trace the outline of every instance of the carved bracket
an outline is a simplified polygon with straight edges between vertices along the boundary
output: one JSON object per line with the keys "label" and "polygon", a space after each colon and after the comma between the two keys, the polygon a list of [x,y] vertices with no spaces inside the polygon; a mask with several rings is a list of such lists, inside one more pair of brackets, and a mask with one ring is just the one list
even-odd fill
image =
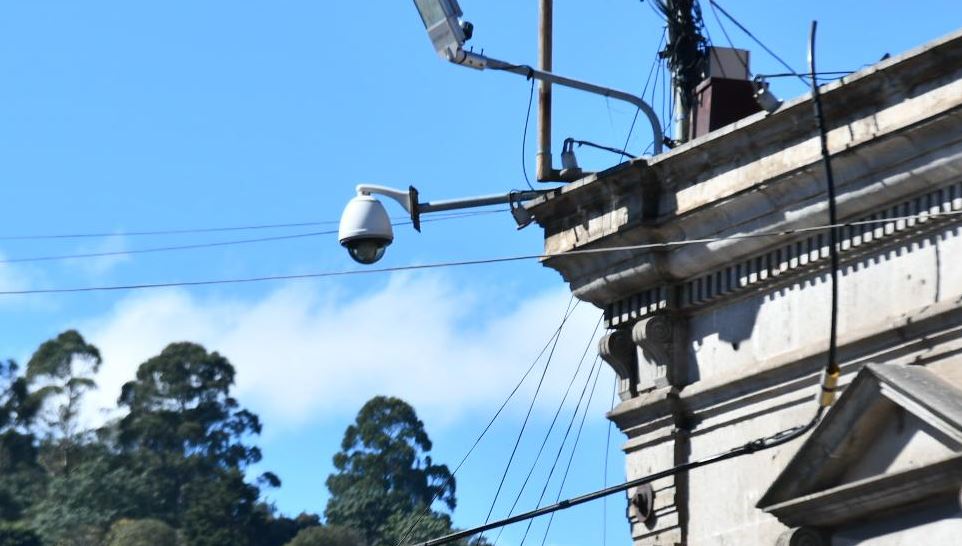
{"label": "carved bracket", "polygon": [[667,386],[684,387],[692,382],[687,355],[685,348],[687,339],[686,333],[687,323],[684,318],[665,313],[644,317],[636,323],[631,331],[633,340],[641,350],[641,356],[644,361],[643,367],[647,368],[644,374],[656,388]]}
{"label": "carved bracket", "polygon": [[602,359],[611,366],[619,378],[619,392],[621,400],[626,400],[637,395],[638,369],[637,351],[631,335],[628,331],[620,330],[615,330],[603,336],[599,341],[598,351]]}

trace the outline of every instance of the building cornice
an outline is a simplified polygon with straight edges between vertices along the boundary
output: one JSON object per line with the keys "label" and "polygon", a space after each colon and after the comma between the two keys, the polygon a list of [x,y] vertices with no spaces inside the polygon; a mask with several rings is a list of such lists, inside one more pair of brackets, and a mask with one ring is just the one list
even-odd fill
{"label": "building cornice", "polygon": [[[632,321],[644,307],[687,305],[683,298],[706,275],[719,273],[729,288],[711,294],[732,294],[776,276],[807,273],[808,260],[801,254],[768,266],[789,245],[808,244],[804,239],[766,238],[736,239],[684,246],[671,250],[629,251],[582,255],[565,255],[572,250],[753,234],[810,227],[825,224],[825,199],[816,129],[811,114],[811,97],[805,96],[787,103],[774,114],[759,113],[650,160],[641,159],[578,181],[529,205],[529,209],[546,231],[546,265],[559,271],[578,297],[605,308],[634,299]],[[962,176],[962,33],[956,33],[926,46],[861,71],[824,87],[823,95],[830,127],[829,142],[839,188],[839,215],[845,221],[883,213],[902,202],[922,196],[936,188],[953,188]],[[737,262],[749,262],[763,258],[766,266],[757,272],[755,282],[741,282],[737,271],[717,273]],[[876,241],[888,236],[884,227],[881,234],[870,233],[868,237]],[[705,303],[693,293],[687,304]],[[612,310],[609,317],[617,322],[620,314]],[[853,238],[865,239],[865,233],[852,233]],[[807,253],[815,258],[820,248]]]}

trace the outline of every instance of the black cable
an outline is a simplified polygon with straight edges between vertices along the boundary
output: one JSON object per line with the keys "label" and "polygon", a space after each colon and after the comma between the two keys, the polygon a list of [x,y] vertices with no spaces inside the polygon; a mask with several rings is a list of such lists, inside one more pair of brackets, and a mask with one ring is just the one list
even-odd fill
{"label": "black cable", "polygon": [[[710,6],[713,14],[730,48],[734,50],[738,48],[734,46],[733,42],[719,16],[715,4],[710,2]],[[745,70],[746,73],[750,78],[752,74],[746,60],[736,53],[736,56],[739,60]]]}
{"label": "black cable", "polygon": [[[501,477],[499,484],[485,520],[485,524],[489,521],[501,492],[508,473],[510,469],[525,431],[545,378],[553,357],[556,348],[561,336],[559,331],[559,335],[555,339],[547,358],[545,365],[530,403],[521,427],[516,438],[514,445]],[[480,544],[483,537],[483,531],[475,543]],[[579,299],[575,304],[575,308],[580,302]]]}
{"label": "black cable", "polygon": [[[587,400],[569,457],[565,470],[560,483],[557,496],[555,502],[560,501],[566,481],[570,471],[572,464],[580,439],[586,419],[601,373],[602,366],[598,365],[591,391]],[[554,514],[549,515],[549,520],[542,537],[541,546],[544,546],[552,524],[553,522]],[[600,365],[600,358],[595,361]]]}
{"label": "black cable", "polygon": [[529,178],[526,168],[526,142],[527,138],[534,93],[535,87],[535,79],[530,77],[531,82],[530,86],[528,106],[525,121],[523,133],[521,152],[522,157],[521,160],[524,178],[529,189],[534,190]]}
{"label": "black cable", "polygon": [[[666,38],[667,32],[667,27],[665,27],[656,47],[656,53],[642,91],[639,96],[644,97],[647,92],[649,84],[656,67],[658,66],[660,57],[660,51]],[[637,108],[635,112],[626,137],[625,143],[622,149],[627,150],[641,109]],[[641,155],[644,155],[645,151],[643,150]]]}
{"label": "black cable", "polygon": [[560,336],[561,331],[577,306],[575,298],[571,295],[559,325],[498,409],[489,421],[443,484],[433,496],[431,502],[423,508],[418,516],[398,542],[396,546],[401,546],[409,537],[417,527],[425,516],[431,509],[431,507],[454,478],[457,473],[480,443],[510,401],[518,391],[545,352],[555,339]]}
{"label": "black cable", "polygon": [[808,423],[782,431],[767,437],[757,439],[727,451],[698,460],[686,463],[614,486],[565,500],[558,503],[474,528],[458,532],[420,543],[416,546],[441,546],[495,528],[533,519],[541,516],[550,514],[628,490],[667,477],[734,458],[755,453],[785,444],[804,435],[820,421],[824,408],[820,407],[813,418]]}
{"label": "black cable", "polygon": [[[788,77],[796,77],[798,74],[788,73],[778,73],[774,74],[757,74],[758,78],[770,79]],[[823,71],[821,72],[817,72],[816,75],[823,76],[845,76],[853,73],[856,71]],[[836,79],[834,78],[818,78],[821,79]],[[809,75],[810,79],[811,75]]]}
{"label": "black cable", "polygon": [[[603,320],[603,314],[599,319],[591,335],[583,353],[572,376],[544,437],[532,464],[508,512],[509,517],[513,513],[526,487],[536,468],[541,456],[569,394],[584,364],[588,352],[593,345],[594,340]],[[504,528],[501,528],[494,541],[494,545],[497,545]]]}
{"label": "black cable", "polygon": [[[613,422],[609,417],[608,424],[603,469],[603,488],[608,488],[608,472],[609,454],[611,439],[611,433]],[[602,535],[602,546],[606,546],[607,526],[607,496],[602,499],[603,504]],[[619,378],[616,376],[614,380],[614,385],[612,391],[610,408],[609,413],[614,410]]]}
{"label": "black cable", "polygon": [[[340,220],[329,220],[325,221],[234,226],[202,228],[193,228],[123,232],[92,232],[82,233],[48,234],[10,235],[0,236],[0,241],[73,239],[145,236],[157,236],[208,233],[259,230],[320,226],[325,225],[337,225]],[[421,220],[423,222],[434,221],[466,215],[490,214],[497,212],[506,212],[510,209],[498,209],[453,213],[442,213],[436,214],[430,219]],[[410,221],[404,221],[407,217],[392,218],[394,225],[410,224]]]}
{"label": "black cable", "polygon": [[840,369],[837,360],[838,291],[838,271],[839,267],[838,244],[839,240],[837,224],[836,191],[828,143],[828,133],[825,121],[818,84],[815,78],[816,71],[816,38],[817,22],[813,21],[811,25],[808,57],[810,68],[814,113],[819,132],[820,146],[827,186],[829,222],[833,227],[829,229],[830,244],[831,290],[830,333],[828,359],[822,385],[823,394],[819,402],[824,406],[830,405],[834,399]]}
{"label": "black cable", "polygon": [[282,275],[271,275],[242,278],[189,281],[175,281],[98,286],[12,290],[0,291],[0,296],[15,295],[117,291],[176,287],[239,284],[272,281],[310,279],[375,274],[502,263],[549,258],[561,255],[569,256],[615,252],[629,252],[648,249],[663,249],[722,241],[787,236],[823,231],[833,228],[843,228],[896,222],[902,220],[924,220],[936,218],[962,216],[962,210],[938,212],[927,212],[911,215],[873,219],[801,228],[697,239],[598,248],[570,250],[557,254],[531,254],[468,260],[462,260],[414,265]]}
{"label": "black cable", "polygon": [[624,150],[598,144],[590,141],[571,139],[569,141],[580,146],[586,146],[613,153],[624,157],[633,158],[634,156]]}
{"label": "black cable", "polygon": [[[540,506],[552,478],[562,455],[568,438],[570,434],[580,409],[594,370],[599,361],[597,356],[586,377],[585,382],[577,403],[574,409],[551,466],[536,504],[536,507]],[[531,529],[533,521],[529,521],[524,532],[519,545],[523,545]]]}
{"label": "black cable", "polygon": [[804,76],[800,74],[772,50],[763,43],[743,25],[730,14],[715,0],[709,0],[709,4],[720,11],[734,24],[754,41],[775,59],[784,67],[804,83],[808,83]]}
{"label": "black cable", "polygon": [[[313,237],[326,235],[337,234],[339,230],[322,231],[257,238],[166,246],[137,249],[95,252],[73,254],[40,256],[15,258],[0,258],[0,264],[5,264],[68,260],[144,254],[210,248],[221,247]],[[452,214],[442,217],[431,218],[422,220],[422,223],[442,221],[499,212],[505,212],[505,208],[491,211],[480,211]],[[392,223],[392,226],[411,225],[410,221]]]}

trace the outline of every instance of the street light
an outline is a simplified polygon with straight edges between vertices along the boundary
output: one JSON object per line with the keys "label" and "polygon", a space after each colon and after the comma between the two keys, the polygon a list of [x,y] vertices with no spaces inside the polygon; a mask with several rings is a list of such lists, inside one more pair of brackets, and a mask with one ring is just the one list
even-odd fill
{"label": "street light", "polygon": [[[525,65],[510,63],[465,50],[463,46],[473,32],[473,25],[461,20],[463,14],[456,0],[414,0],[432,42],[439,55],[450,62],[480,70],[489,69],[513,73],[541,81],[545,89],[551,83],[627,102],[634,105],[644,113],[650,123],[654,137],[654,154],[660,154],[663,150],[663,132],[657,114],[642,98],[629,93],[558,75],[550,72],[550,67],[542,65],[543,71]],[[551,172],[550,163],[550,128],[547,135],[540,137],[539,152],[539,180],[546,181],[547,172],[542,172],[541,161],[545,161],[545,171]],[[550,50],[550,16],[542,22],[543,48]],[[545,4],[550,5],[550,0],[542,0]],[[550,125],[546,119],[541,124]],[[547,115],[542,107],[542,116]]]}
{"label": "street light", "polygon": [[342,214],[339,226],[338,236],[340,244],[347,249],[352,259],[363,264],[372,264],[381,259],[394,238],[390,219],[382,203],[374,195],[385,196],[397,202],[409,213],[414,230],[420,231],[420,214],[502,204],[509,204],[513,215],[520,229],[532,220],[520,203],[542,195],[552,190],[513,191],[508,193],[423,203],[419,203],[419,192],[412,186],[406,191],[383,186],[362,184],[356,187],[356,196],[349,201]]}
{"label": "street light", "polygon": [[461,49],[466,41],[470,39],[473,32],[473,26],[468,22],[461,22],[462,12],[456,0],[415,0],[415,4],[421,16],[422,21],[437,52],[443,59],[452,60]]}

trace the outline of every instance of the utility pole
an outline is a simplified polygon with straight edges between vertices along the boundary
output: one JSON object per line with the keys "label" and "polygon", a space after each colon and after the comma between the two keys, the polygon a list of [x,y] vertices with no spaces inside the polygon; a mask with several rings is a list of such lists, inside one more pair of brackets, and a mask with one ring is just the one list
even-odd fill
{"label": "utility pole", "polygon": [[662,4],[667,19],[668,41],[665,53],[672,75],[675,105],[677,110],[674,121],[674,138],[678,143],[689,140],[692,107],[694,102],[694,91],[700,80],[706,41],[700,32],[701,20],[701,13],[695,0],[652,0]]}

